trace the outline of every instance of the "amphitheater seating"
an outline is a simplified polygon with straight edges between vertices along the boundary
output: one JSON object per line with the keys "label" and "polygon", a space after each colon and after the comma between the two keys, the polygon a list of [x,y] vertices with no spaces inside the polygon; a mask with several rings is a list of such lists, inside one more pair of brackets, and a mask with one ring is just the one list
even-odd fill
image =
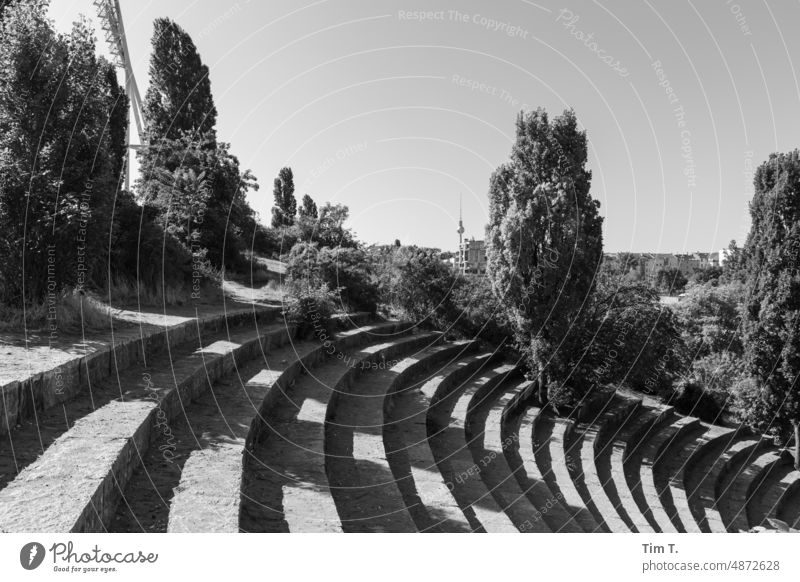
{"label": "amphitheater seating", "polygon": [[0,443],[0,531],[55,532],[488,532],[733,532],[800,524],[800,477],[787,454],[756,434],[704,423],[646,396],[620,391],[602,402],[566,415],[538,403],[531,384],[508,354],[475,340],[448,341],[442,333],[419,331],[411,323],[371,320],[362,314],[342,320],[333,338],[295,340],[293,330],[264,312],[250,320],[239,314],[224,325],[199,326],[197,335],[147,348],[144,358],[123,358],[110,379],[99,374],[55,408],[38,410],[39,423],[19,422]]}

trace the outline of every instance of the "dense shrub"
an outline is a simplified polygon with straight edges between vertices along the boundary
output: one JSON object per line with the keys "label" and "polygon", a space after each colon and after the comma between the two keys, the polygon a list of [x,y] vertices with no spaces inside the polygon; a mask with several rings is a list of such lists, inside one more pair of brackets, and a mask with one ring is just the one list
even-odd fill
{"label": "dense shrub", "polygon": [[678,318],[683,335],[692,358],[702,358],[713,353],[728,351],[738,356],[742,356],[743,350],[741,338],[741,302],[744,291],[742,284],[736,282],[725,285],[709,283],[702,285],[691,285],[680,302],[673,307]]}
{"label": "dense shrub", "polygon": [[685,366],[685,346],[679,331],[677,319],[669,308],[659,304],[658,295],[652,290],[641,285],[613,287],[601,283],[590,299],[589,305],[574,319],[570,332],[559,347],[550,365],[557,369],[564,380],[549,385],[551,396],[554,389],[561,391],[559,398],[562,403],[568,403],[576,397],[606,384],[623,385],[651,394],[669,395],[673,383]]}
{"label": "dense shrub", "polygon": [[336,297],[337,303],[342,311],[367,311],[375,313],[378,302],[378,287],[373,277],[371,265],[365,252],[360,248],[327,247],[320,249],[316,243],[300,242],[293,247],[287,259],[287,276],[290,281],[309,281],[313,284],[326,284]]}
{"label": "dense shrub", "polygon": [[457,318],[459,311],[454,295],[458,279],[452,268],[441,260],[435,252],[418,250],[410,253],[406,262],[399,267],[394,294],[397,305],[401,308],[410,319],[432,325],[440,329],[448,329]]}
{"label": "dense shrub", "polygon": [[286,323],[295,327],[296,338],[303,340],[314,337],[322,342],[329,341],[333,334],[332,316],[335,310],[335,294],[325,285],[304,280],[292,282],[289,286],[289,293],[284,299],[284,315]]}
{"label": "dense shrub", "polygon": [[657,291],[666,295],[677,295],[683,292],[687,283],[687,279],[680,269],[676,268],[660,269],[656,274],[655,286]]}
{"label": "dense shrub", "polygon": [[[152,219],[156,211],[152,208],[139,206],[129,193],[121,193],[116,200],[114,227],[111,233],[110,259],[109,263],[113,280],[128,280],[137,281],[145,288],[155,290],[165,288],[179,288],[190,285],[193,268],[206,263],[202,254],[193,258],[189,251]],[[204,270],[203,274],[207,279],[211,274]]]}
{"label": "dense shrub", "polygon": [[464,337],[482,339],[493,345],[498,346],[513,341],[513,331],[506,317],[505,311],[502,307],[502,300],[492,290],[490,281],[484,277],[472,277],[468,278],[460,278],[454,286],[453,299],[457,309],[457,317],[451,324],[451,328]]}

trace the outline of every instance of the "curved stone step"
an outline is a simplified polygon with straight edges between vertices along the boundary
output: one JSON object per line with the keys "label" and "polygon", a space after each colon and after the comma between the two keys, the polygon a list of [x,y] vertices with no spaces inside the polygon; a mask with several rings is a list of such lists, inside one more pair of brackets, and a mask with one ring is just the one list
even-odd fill
{"label": "curved stone step", "polygon": [[728,531],[737,532],[745,532],[760,523],[750,523],[748,516],[748,509],[758,482],[768,476],[770,470],[774,469],[783,459],[773,450],[756,450],[744,460],[736,474],[732,476],[718,499],[717,505]]}
{"label": "curved stone step", "polygon": [[263,435],[246,460],[242,489],[241,530],[251,532],[342,532],[342,525],[331,491],[325,466],[325,427],[328,403],[333,393],[342,389],[361,370],[386,361],[409,350],[417,349],[430,339],[428,335],[405,336],[411,329],[406,325],[398,325],[391,334],[396,338],[391,340],[373,338],[374,343],[352,354],[344,353],[342,358],[327,361],[312,370],[310,374],[300,377],[290,391],[265,414]]}
{"label": "curved stone step", "polygon": [[628,532],[632,530],[628,522],[624,520],[617,504],[612,501],[606,489],[613,486],[607,466],[602,460],[610,457],[609,435],[615,433],[617,428],[635,414],[641,404],[640,400],[626,398],[615,396],[607,404],[592,423],[582,428],[583,436],[581,442],[580,455],[583,481],[586,489],[587,507],[594,507],[597,521],[604,524],[612,532]]}
{"label": "curved stone step", "polygon": [[72,427],[53,442],[39,458],[19,474],[0,494],[0,529],[10,531],[65,532],[105,531],[114,515],[122,492],[155,434],[169,431],[172,419],[219,378],[231,372],[236,364],[254,358],[272,342],[283,343],[290,332],[283,323],[259,330],[243,329],[228,332],[226,337],[169,362],[167,370],[143,371],[135,366],[119,376],[119,385],[127,389],[123,398],[109,401],[76,421]]}
{"label": "curved stone step", "polygon": [[684,471],[684,487],[688,504],[695,521],[701,531],[705,533],[711,532],[705,507],[711,507],[714,503],[713,481],[709,475],[714,466],[725,451],[736,439],[740,433],[739,429],[718,429],[715,434],[693,452],[687,461]]}
{"label": "curved stone step", "polygon": [[546,412],[540,412],[535,421],[533,446],[535,459],[545,480],[550,488],[556,495],[560,495],[562,503],[585,531],[592,533],[604,531],[585,504],[573,481],[569,465],[571,461],[566,455],[565,445],[574,421],[569,419],[554,417]]}
{"label": "curved stone step", "polygon": [[473,395],[468,407],[466,426],[466,438],[476,464],[481,467],[480,476],[500,507],[504,510],[518,529],[523,532],[551,533],[551,529],[543,519],[541,509],[531,502],[519,484],[506,459],[506,452],[512,442],[503,436],[503,415],[506,408],[511,402],[529,387],[530,382],[511,379],[491,390],[485,391],[479,390]]}
{"label": "curved stone step", "polygon": [[787,486],[775,508],[773,517],[779,519],[796,528],[800,527],[798,520],[800,517],[800,471],[794,470],[781,481]]}
{"label": "curved stone step", "polygon": [[247,324],[264,327],[275,318],[276,309],[260,309],[255,310],[239,310],[192,319],[161,317],[162,326],[150,325],[136,338],[127,333],[109,345],[103,346],[70,364],[32,378],[29,388],[22,386],[20,395],[14,395],[4,389],[0,403],[0,423],[8,421],[14,430],[0,437],[0,490],[24,469],[39,458],[51,444],[63,435],[80,419],[113,400],[125,397],[137,398],[143,390],[142,378],[153,371],[169,367],[171,362],[193,354],[200,346],[228,340],[228,332],[240,329]]}
{"label": "curved stone step", "polygon": [[[748,454],[757,444],[757,440],[743,436],[739,430],[732,431],[711,442],[703,448],[708,450],[698,451],[698,456],[691,459],[692,464],[691,472],[687,473],[687,478],[686,482],[690,507],[700,527],[704,532],[722,533],[727,531],[717,507],[717,493],[718,483],[725,475],[731,462]],[[699,478],[692,474],[700,473]]]}
{"label": "curved stone step", "polygon": [[[464,343],[441,346],[422,345],[420,351],[383,370],[362,372],[346,387],[336,393],[329,402],[325,444],[327,473],[344,531],[352,532],[411,532],[417,529],[398,487],[387,458],[383,437],[385,423],[383,402],[389,390],[398,390],[426,374],[434,366],[463,352]],[[442,335],[430,336],[429,344],[442,340]]]}
{"label": "curved stone step", "polygon": [[[246,456],[258,438],[264,414],[284,396],[292,382],[319,362],[362,344],[378,333],[392,331],[397,325],[390,322],[338,332],[329,344],[316,340],[282,345],[273,341],[261,355],[213,384],[210,390],[175,418],[169,435],[160,434],[144,455],[142,466],[135,470],[118,508],[110,531],[187,532],[238,532],[241,503],[242,477]],[[340,318],[340,325],[353,325],[357,320]]]}
{"label": "curved stone step", "polygon": [[620,501],[620,507],[628,516],[635,531],[642,533],[653,533],[659,531],[656,521],[645,501],[642,489],[641,470],[641,460],[644,448],[649,438],[657,434],[661,426],[670,419],[673,412],[671,407],[664,407],[644,404],[637,409],[637,414],[625,423],[614,440],[611,455],[611,473]]}
{"label": "curved stone step", "polygon": [[626,481],[623,462],[631,428],[639,421],[648,417],[641,412],[642,402],[638,400],[638,405],[632,408],[627,418],[622,419],[621,424],[606,433],[601,433],[600,449],[596,450],[595,465],[602,489],[610,505],[616,509],[617,514],[631,532],[648,531],[653,531],[635,503]]}
{"label": "curved stone step", "polygon": [[476,522],[475,530],[482,528],[488,532],[514,532],[519,531],[495,500],[479,476],[483,468],[474,462],[466,441],[465,426],[469,404],[474,394],[480,390],[488,391],[519,371],[515,365],[505,364],[484,371],[477,377],[467,382],[453,386],[439,386],[432,399],[428,414],[428,436],[433,454],[442,475],[460,506],[470,520]]}
{"label": "curved stone step", "polygon": [[[235,307],[201,306],[187,316],[153,313],[116,311],[121,320],[137,325],[118,329],[119,325],[111,322],[112,330],[70,347],[68,356],[58,351],[58,365],[48,370],[35,370],[31,376],[3,382],[0,388],[0,451],[14,448],[14,432],[18,425],[30,425],[49,421],[41,415],[54,408],[57,415],[61,412],[61,405],[96,389],[96,385],[105,381],[111,382],[130,367],[139,364],[146,367],[148,361],[180,346],[190,346],[195,350],[199,345],[211,343],[231,329],[243,326],[265,326],[275,321],[280,311],[280,307],[246,306],[237,303]],[[17,448],[24,458],[28,448],[23,445]],[[25,467],[16,465],[14,475]],[[6,467],[0,467],[0,473],[6,473]]]}
{"label": "curved stone step", "polygon": [[752,495],[748,503],[747,510],[748,521],[752,527],[760,526],[773,528],[767,519],[774,518],[774,512],[782,496],[792,481],[786,479],[794,471],[791,456],[779,451],[777,460],[774,466],[766,467],[755,484]]}
{"label": "curved stone step", "polygon": [[[645,443],[643,451],[640,471],[643,495],[650,510],[661,532],[670,533],[675,533],[679,531],[669,516],[663,504],[661,493],[657,485],[656,474],[672,444],[679,441],[686,435],[699,426],[699,418],[681,417],[662,429]],[[669,492],[665,485],[663,491]]]}
{"label": "curved stone step", "polygon": [[659,476],[667,481],[666,485],[669,491],[669,496],[665,495],[665,491],[659,483],[659,489],[662,493],[662,502],[676,529],[690,533],[703,533],[690,508],[685,483],[686,470],[693,455],[710,441],[729,431],[718,426],[701,423],[695,431],[691,432],[681,441],[675,442],[671,449],[665,456],[666,465],[664,473]]}
{"label": "curved stone step", "polygon": [[515,404],[512,400],[508,405],[504,424],[503,441],[510,441],[510,445],[506,448],[506,458],[522,489],[530,499],[552,531],[558,533],[580,533],[585,531],[562,503],[563,496],[560,491],[556,494],[550,489],[539,468],[534,455],[534,422],[541,409],[537,407],[526,407],[519,411],[513,411]]}
{"label": "curved stone step", "polygon": [[495,354],[490,352],[477,355],[468,355],[441,369],[420,385],[389,391],[384,405],[384,415],[386,422],[384,429],[384,441],[390,466],[406,505],[420,532],[464,532],[483,531],[471,508],[461,509],[451,491],[451,487],[440,473],[428,440],[427,417],[431,399],[435,397],[437,390],[448,390],[479,375],[488,368]]}

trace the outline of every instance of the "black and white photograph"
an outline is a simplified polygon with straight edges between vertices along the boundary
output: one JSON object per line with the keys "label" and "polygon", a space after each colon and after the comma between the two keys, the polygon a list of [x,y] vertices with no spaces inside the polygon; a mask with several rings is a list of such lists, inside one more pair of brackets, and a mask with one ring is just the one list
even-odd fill
{"label": "black and white photograph", "polygon": [[[237,576],[341,580],[520,576],[523,556],[526,575],[600,580],[798,578],[800,561],[787,536],[800,526],[800,1],[775,0],[0,0],[0,575],[4,580],[184,578],[217,580]],[[463,533],[564,535],[468,537]]]}

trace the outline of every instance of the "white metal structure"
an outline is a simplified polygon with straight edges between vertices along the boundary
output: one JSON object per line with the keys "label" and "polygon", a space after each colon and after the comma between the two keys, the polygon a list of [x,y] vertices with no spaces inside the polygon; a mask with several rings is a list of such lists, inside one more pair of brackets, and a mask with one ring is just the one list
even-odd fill
{"label": "white metal structure", "polygon": [[[93,0],[99,19],[116,66],[124,70],[125,78],[125,88],[130,104],[140,144],[144,137],[144,120],[142,112],[142,101],[132,67],[125,32],[121,9],[119,0]],[[125,171],[125,179],[126,189],[130,189],[130,149],[134,149],[139,146],[131,145],[130,134],[130,128],[127,128],[127,141],[129,145]]]}

